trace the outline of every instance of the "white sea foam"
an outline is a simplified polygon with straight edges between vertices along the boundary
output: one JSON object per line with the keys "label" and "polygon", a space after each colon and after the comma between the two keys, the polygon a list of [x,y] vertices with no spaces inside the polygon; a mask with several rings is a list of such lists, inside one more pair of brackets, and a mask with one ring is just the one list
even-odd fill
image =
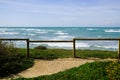
{"label": "white sea foam", "polygon": [[27,34],[33,36],[37,34]]}
{"label": "white sea foam", "polygon": [[0,33],[7,32],[5,31],[9,29],[5,28],[0,28]]}
{"label": "white sea foam", "polygon": [[73,38],[73,36],[65,35],[61,36],[58,36],[58,38],[63,38],[64,39],[69,38]]}
{"label": "white sea foam", "polygon": [[87,30],[93,31],[91,30],[97,30],[93,28],[87,28]]}
{"label": "white sea foam", "polygon": [[20,34],[18,32],[0,32],[1,35],[11,35]]}
{"label": "white sea foam", "polygon": [[63,48],[67,47],[69,47],[67,48],[72,47],[72,43],[33,43],[31,44],[40,45],[46,45],[50,47],[56,47]]}
{"label": "white sea foam", "polygon": [[34,29],[24,29],[27,31],[32,31],[36,29]]}
{"label": "white sea foam", "polygon": [[[100,48],[107,49],[111,49],[109,50],[113,49],[117,49],[118,47],[114,45],[115,46],[106,45],[108,46],[103,45],[99,45],[93,44],[92,45],[86,42],[76,42],[76,49],[85,49],[83,48],[88,49],[102,49]],[[72,49],[73,47],[73,43],[49,43],[45,42],[47,43],[31,43],[32,46],[30,47],[34,47],[40,45],[46,46],[50,48],[57,48],[68,49]]]}
{"label": "white sea foam", "polygon": [[117,49],[119,47],[115,46],[107,46],[103,45],[105,46],[101,45],[103,46],[97,45],[95,45],[95,47],[102,48],[113,49]]}
{"label": "white sea foam", "polygon": [[65,33],[61,31],[58,31],[54,34],[63,35],[67,35],[69,33]]}
{"label": "white sea foam", "polygon": [[120,29],[117,30],[113,29],[107,29],[103,31],[108,32],[120,32]]}
{"label": "white sea foam", "polygon": [[82,48],[80,47],[85,48],[87,48],[91,46],[87,43],[80,42],[82,43],[78,42],[76,44],[76,48]]}
{"label": "white sea foam", "polygon": [[[46,46],[53,48],[51,47],[58,48],[71,48],[72,50],[73,46],[73,43],[33,43],[31,44],[38,45],[48,45]],[[75,43],[77,44],[76,47],[77,48],[86,48],[91,47],[86,43]]]}
{"label": "white sea foam", "polygon": [[74,38],[74,36],[65,35],[61,35],[59,36],[58,36],[54,38],[50,39],[53,40],[64,40],[69,39],[69,40]]}
{"label": "white sea foam", "polygon": [[[117,49],[119,47],[115,46],[112,46],[108,45],[110,46],[106,45],[108,46],[102,45],[97,45],[93,44],[91,47],[91,44],[82,42],[76,42],[76,49],[84,48],[88,48],[89,49],[93,47],[93,46],[97,48],[111,49]],[[49,47],[60,48],[71,48],[72,50],[73,44],[74,43],[35,43],[38,45],[44,45],[42,44],[49,46]]]}
{"label": "white sea foam", "polygon": [[[40,29],[25,29],[26,31],[31,32],[33,32],[39,34],[44,34],[48,33],[48,30]],[[23,30],[24,30],[24,29],[23,29]]]}

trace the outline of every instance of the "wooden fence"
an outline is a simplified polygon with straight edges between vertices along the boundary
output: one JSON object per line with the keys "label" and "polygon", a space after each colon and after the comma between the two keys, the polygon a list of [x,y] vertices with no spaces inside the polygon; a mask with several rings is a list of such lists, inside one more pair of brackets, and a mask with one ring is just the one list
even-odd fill
{"label": "wooden fence", "polygon": [[26,54],[27,52],[27,57],[29,57],[29,39],[27,38],[22,39],[24,38],[0,38],[0,41],[26,41],[27,45],[26,47],[27,49]]}
{"label": "wooden fence", "polygon": [[74,46],[73,47],[74,57],[76,57],[76,49],[75,45],[77,44],[75,44],[77,40],[82,40],[87,41],[85,40],[89,41],[88,40],[94,41],[92,40],[103,40],[101,41],[105,40],[114,41],[118,41],[118,60],[120,60],[120,38],[74,38],[73,41]]}
{"label": "wooden fence", "polygon": [[10,40],[15,41],[26,41],[27,45],[26,47],[27,49],[26,53],[27,51],[27,57],[29,57],[29,44],[32,43],[40,43],[45,42],[49,43],[47,42],[54,43],[52,42],[57,43],[61,43],[65,42],[63,43],[69,42],[73,43],[73,55],[75,59],[76,55],[76,41],[78,40],[82,40],[87,41],[85,40],[89,41],[88,40],[94,41],[92,40],[99,40],[97,41],[102,40],[107,40],[114,41],[112,40],[118,41],[118,60],[120,60],[120,38],[73,38],[73,40],[30,40],[27,38],[21,39],[23,38],[0,38],[0,40],[8,40],[12,41]]}

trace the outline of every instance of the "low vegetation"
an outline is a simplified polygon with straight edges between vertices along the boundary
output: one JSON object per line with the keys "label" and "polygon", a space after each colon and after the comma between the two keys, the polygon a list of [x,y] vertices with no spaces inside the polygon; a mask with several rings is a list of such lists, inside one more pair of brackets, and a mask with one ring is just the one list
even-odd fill
{"label": "low vegetation", "polygon": [[33,59],[27,58],[25,56],[21,55],[20,50],[13,46],[15,45],[13,43],[3,42],[0,41],[0,78],[11,75],[12,74],[14,74],[26,69],[29,67],[31,67],[33,64]]}
{"label": "low vegetation", "polygon": [[46,50],[48,48],[44,46],[38,46],[33,49],[42,50]]}
{"label": "low vegetation", "polygon": [[[115,62],[115,65],[110,65],[113,64],[114,64],[113,62],[95,62],[91,63],[87,63],[76,68],[72,68],[72,69],[61,72],[51,75],[42,76],[34,78],[19,78],[15,80],[120,80],[120,73],[119,75],[120,71],[120,67],[119,69],[117,68],[118,70],[113,69],[113,67],[118,66],[120,66],[120,64],[116,62]],[[107,70],[109,69],[110,71]],[[112,73],[113,72],[115,73]]]}
{"label": "low vegetation", "polygon": [[120,63],[114,62],[110,63],[106,68],[106,71],[108,75],[109,80],[120,80]]}
{"label": "low vegetation", "polygon": [[[14,74],[26,69],[32,66],[33,64],[33,57],[35,60],[35,58],[39,59],[50,60],[60,58],[68,58],[73,57],[73,52],[72,50],[60,49],[48,49],[44,47],[39,46],[34,49],[30,49],[30,58],[27,58],[26,55],[26,49],[20,48],[16,48],[13,43],[3,42],[0,41],[0,78],[8,76],[12,74]],[[92,79],[90,80],[96,80],[97,78],[101,78],[102,80],[107,80],[109,78],[112,80],[111,77],[112,73],[109,72],[110,68],[112,70],[117,68],[111,67],[106,68],[106,65],[107,65],[111,62],[95,62],[90,64],[88,63],[84,65],[79,67],[80,68],[74,68],[70,70],[49,76],[44,76],[36,78],[34,79],[39,80],[68,80],[68,78],[70,78],[69,80],[87,80],[89,78],[96,77]],[[91,50],[76,50],[76,57],[85,58],[118,58],[117,52],[113,51],[109,51]],[[105,67],[107,70],[108,75],[109,73],[109,77],[107,77],[106,76],[106,72],[104,70]],[[120,73],[114,73],[117,75]],[[24,80],[23,78],[19,80]],[[83,72],[87,71],[86,72],[86,73]],[[87,76],[86,77],[86,78],[83,77]],[[63,79],[62,77],[63,75]],[[119,78],[118,76],[117,78]],[[96,70],[93,70],[94,69]],[[94,72],[91,72],[92,71]],[[95,74],[97,75],[94,75]],[[102,78],[103,76],[103,79]]]}
{"label": "low vegetation", "polygon": [[[62,49],[47,49],[43,50],[39,49],[30,49],[30,57],[36,58],[39,59],[48,59],[48,60],[60,58],[68,58],[73,57],[73,51],[72,50]],[[117,60],[118,56],[118,55],[116,51],[108,51],[94,50],[76,50],[76,57],[81,58],[87,59],[88,58],[99,58],[103,59],[108,58],[116,58]],[[20,49],[23,54],[27,53],[26,52],[26,49]]]}
{"label": "low vegetation", "polygon": [[99,58],[103,59],[108,58],[118,58],[118,56],[117,51],[108,51],[94,50],[77,50],[76,55],[78,56],[76,57],[85,58]]}

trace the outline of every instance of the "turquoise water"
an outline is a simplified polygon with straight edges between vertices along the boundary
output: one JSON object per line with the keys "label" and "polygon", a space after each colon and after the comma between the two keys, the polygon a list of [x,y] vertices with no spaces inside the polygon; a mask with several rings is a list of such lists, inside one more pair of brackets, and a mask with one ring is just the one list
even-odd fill
{"label": "turquoise water", "polygon": [[[120,27],[0,27],[0,38],[29,38],[31,40],[72,40],[74,38],[120,38]],[[118,47],[117,42],[118,41],[78,41],[76,47],[79,49],[94,49],[111,50],[117,50]],[[34,43],[32,44],[31,42],[31,47],[33,47],[37,45],[44,45],[51,48],[72,48],[72,43],[46,43],[48,44],[44,43]],[[16,46],[22,47],[26,47],[25,46],[24,42],[17,41]]]}

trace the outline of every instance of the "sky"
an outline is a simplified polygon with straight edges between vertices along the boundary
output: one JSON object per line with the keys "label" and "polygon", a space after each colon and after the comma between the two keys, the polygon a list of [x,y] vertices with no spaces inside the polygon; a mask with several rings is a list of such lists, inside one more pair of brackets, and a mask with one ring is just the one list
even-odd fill
{"label": "sky", "polygon": [[116,26],[120,27],[120,0],[0,0],[0,26],[43,26],[41,27],[46,26],[88,26],[86,27],[93,26],[91,27],[96,26],[94,27],[101,26]]}

